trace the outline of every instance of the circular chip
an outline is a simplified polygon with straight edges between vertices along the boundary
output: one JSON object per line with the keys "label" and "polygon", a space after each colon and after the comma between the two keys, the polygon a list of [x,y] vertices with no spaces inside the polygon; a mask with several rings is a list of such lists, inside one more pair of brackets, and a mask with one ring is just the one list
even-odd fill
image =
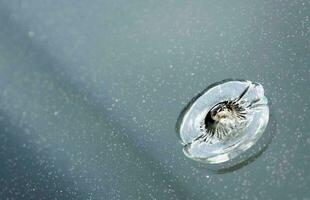
{"label": "circular chip", "polygon": [[261,84],[243,80],[226,80],[211,85],[201,93],[196,96],[182,111],[178,120],[177,131],[184,147],[183,150],[186,156],[192,159],[209,164],[215,164],[224,163],[238,156],[255,144],[262,135],[267,125],[269,118],[269,114],[268,101],[264,94],[264,90]]}

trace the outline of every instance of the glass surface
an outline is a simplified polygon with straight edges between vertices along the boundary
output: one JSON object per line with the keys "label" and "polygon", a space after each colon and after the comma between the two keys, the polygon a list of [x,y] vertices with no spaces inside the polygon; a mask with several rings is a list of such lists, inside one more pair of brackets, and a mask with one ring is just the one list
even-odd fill
{"label": "glass surface", "polygon": [[[309,52],[309,1],[272,1],[268,0],[246,1],[167,1],[163,2],[151,1],[54,0],[49,1],[35,0],[0,0],[0,199],[154,199],[288,199],[309,200],[310,169],[309,74],[310,57]],[[272,140],[263,152],[246,164],[227,171],[213,172],[185,157],[175,132],[175,124],[181,110],[197,93],[213,83],[228,78],[246,79],[262,84],[269,102],[270,114],[269,124],[273,135]]]}

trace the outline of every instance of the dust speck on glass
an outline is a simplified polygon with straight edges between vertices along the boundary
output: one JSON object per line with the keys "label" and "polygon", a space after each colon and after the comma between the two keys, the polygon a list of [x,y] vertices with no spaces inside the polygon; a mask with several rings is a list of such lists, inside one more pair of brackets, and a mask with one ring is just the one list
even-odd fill
{"label": "dust speck on glass", "polygon": [[262,136],[269,120],[269,114],[268,101],[264,94],[264,90],[261,84],[244,80],[225,80],[211,85],[206,89],[195,97],[182,111],[178,120],[177,127],[177,131],[184,147],[183,150],[185,155],[190,158],[208,164],[218,164],[227,162],[237,157],[254,145]]}

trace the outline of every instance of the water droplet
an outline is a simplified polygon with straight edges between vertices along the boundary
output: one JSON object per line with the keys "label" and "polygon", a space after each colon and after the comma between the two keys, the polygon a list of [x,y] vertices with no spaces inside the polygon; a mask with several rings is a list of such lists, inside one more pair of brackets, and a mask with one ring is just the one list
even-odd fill
{"label": "water droplet", "polygon": [[236,157],[254,145],[263,134],[269,119],[269,111],[267,98],[264,95],[264,90],[261,84],[242,80],[226,80],[211,85],[201,93],[196,96],[184,109],[180,115],[177,125],[178,134],[181,139],[184,146],[183,150],[186,156],[192,159],[209,164],[215,164],[224,163]]}

